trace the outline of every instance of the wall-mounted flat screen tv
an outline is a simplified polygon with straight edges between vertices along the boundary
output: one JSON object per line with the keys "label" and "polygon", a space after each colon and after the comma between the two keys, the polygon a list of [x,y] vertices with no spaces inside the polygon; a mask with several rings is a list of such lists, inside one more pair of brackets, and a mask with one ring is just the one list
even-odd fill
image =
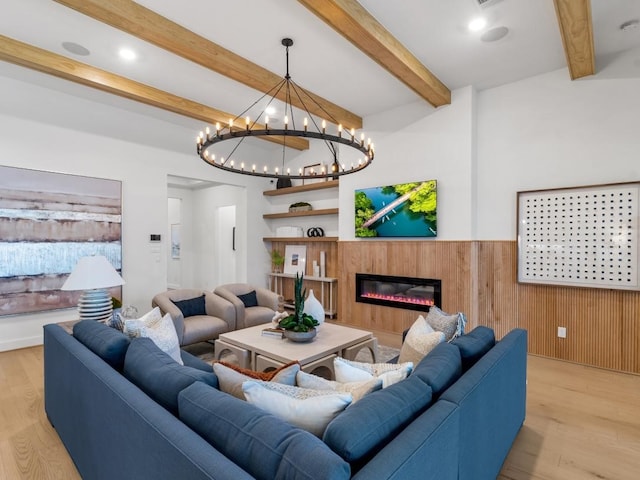
{"label": "wall-mounted flat screen tv", "polygon": [[355,195],[355,236],[359,238],[374,237],[437,237],[437,198],[436,179],[418,182],[397,184],[356,190]]}

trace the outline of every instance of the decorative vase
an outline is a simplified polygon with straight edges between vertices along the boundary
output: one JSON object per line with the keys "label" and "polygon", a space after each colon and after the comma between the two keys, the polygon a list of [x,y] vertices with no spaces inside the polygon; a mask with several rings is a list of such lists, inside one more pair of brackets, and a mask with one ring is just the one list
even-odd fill
{"label": "decorative vase", "polygon": [[311,341],[317,335],[317,330],[314,328],[306,332],[298,332],[290,330],[285,330],[284,333],[285,338],[286,338],[293,342],[302,343]]}
{"label": "decorative vase", "polygon": [[319,324],[323,323],[325,315],[324,308],[320,301],[314,296],[313,289],[310,289],[308,296],[305,301],[304,306],[303,312],[309,315],[315,319]]}

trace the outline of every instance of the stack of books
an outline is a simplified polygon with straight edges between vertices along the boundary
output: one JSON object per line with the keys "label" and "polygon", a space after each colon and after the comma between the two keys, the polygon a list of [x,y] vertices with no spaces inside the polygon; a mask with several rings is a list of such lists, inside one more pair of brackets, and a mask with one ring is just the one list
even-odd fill
{"label": "stack of books", "polygon": [[269,328],[264,328],[262,331],[262,335],[277,338],[284,338],[284,330],[280,328],[267,327]]}

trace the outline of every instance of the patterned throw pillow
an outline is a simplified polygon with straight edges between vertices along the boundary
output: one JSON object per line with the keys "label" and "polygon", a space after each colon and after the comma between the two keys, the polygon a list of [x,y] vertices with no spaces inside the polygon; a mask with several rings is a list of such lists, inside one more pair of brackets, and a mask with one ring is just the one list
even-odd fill
{"label": "patterned throw pillow", "polygon": [[296,386],[304,388],[319,390],[327,390],[351,394],[353,398],[353,403],[355,403],[367,394],[371,392],[382,388],[382,380],[376,377],[363,381],[342,383],[335,381],[328,380],[319,376],[300,371],[296,375]]}
{"label": "patterned throw pillow", "polygon": [[235,365],[224,362],[217,362],[213,364],[214,371],[218,378],[220,390],[224,392],[232,395],[242,400],[246,400],[242,387],[243,382],[250,380],[259,380],[284,384],[293,386],[296,382],[296,375],[300,370],[300,364],[296,361],[283,366],[278,369],[267,372],[259,372],[241,368]]}
{"label": "patterned throw pillow", "polygon": [[440,331],[436,331],[421,314],[409,330],[402,345],[398,361],[401,362],[412,362],[416,365],[432,350],[440,343],[445,342],[445,334]]}
{"label": "patterned throw pillow", "polygon": [[169,313],[162,317],[159,307],[156,307],[138,319],[124,319],[124,333],[131,338],[142,337],[150,338],[158,347],[173,358],[178,364],[183,365],[180,353],[180,347],[178,338],[174,324]]}
{"label": "patterned throw pillow", "polygon": [[155,308],[148,312],[144,315],[136,319],[124,319],[124,325],[123,332],[131,338],[135,338],[140,336],[140,330],[142,326],[148,323],[154,323],[158,321],[162,318],[162,315],[159,307],[155,307]]}
{"label": "patterned throw pillow", "polygon": [[280,418],[321,438],[328,424],[341,412],[352,403],[352,395],[347,393],[340,393],[330,390],[314,390],[270,382],[266,382],[255,380],[249,380],[241,384],[244,394],[248,402]]}
{"label": "patterned throw pillow", "polygon": [[400,381],[407,377],[413,369],[413,362],[393,364],[385,363],[366,363],[351,361],[337,356],[334,360],[334,369],[336,381],[343,383],[369,380],[375,378],[382,380],[382,388],[386,388],[391,385]]}
{"label": "patterned throw pillow", "polygon": [[432,306],[429,311],[426,320],[433,329],[445,334],[445,339],[447,342],[464,333],[464,329],[466,322],[466,318],[463,313],[449,314],[445,313],[436,306]]}

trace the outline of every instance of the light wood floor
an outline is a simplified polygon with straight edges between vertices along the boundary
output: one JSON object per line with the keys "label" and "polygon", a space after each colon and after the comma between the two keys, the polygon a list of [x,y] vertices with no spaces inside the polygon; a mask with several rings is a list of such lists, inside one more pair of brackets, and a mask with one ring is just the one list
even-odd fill
{"label": "light wood floor", "polygon": [[[634,480],[640,477],[640,376],[621,374],[529,355],[527,418],[499,476],[500,480],[548,479],[555,480],[591,479],[608,480]],[[43,408],[43,351],[41,346],[0,353],[0,479],[58,479],[71,480],[80,478],[56,433],[47,421]]]}

